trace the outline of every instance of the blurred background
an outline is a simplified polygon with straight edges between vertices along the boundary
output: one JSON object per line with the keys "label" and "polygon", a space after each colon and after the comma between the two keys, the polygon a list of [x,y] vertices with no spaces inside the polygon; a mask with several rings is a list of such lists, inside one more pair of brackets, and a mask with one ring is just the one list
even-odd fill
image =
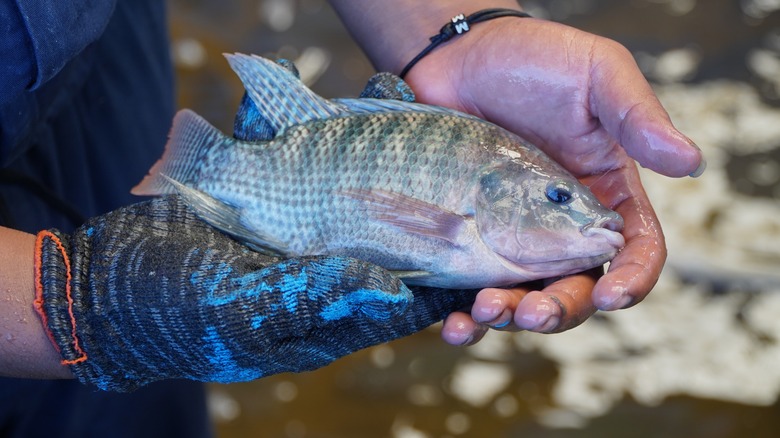
{"label": "blurred background", "polygon": [[[772,437],[780,435],[780,86],[780,0],[555,0],[520,2],[534,16],[562,22],[621,42],[631,50],[678,127],[701,146],[710,164],[703,178],[672,180],[645,172],[642,176],[667,234],[670,257],[661,280],[647,301],[629,310],[598,314],[582,326],[559,335],[492,333],[475,347],[455,348],[442,343],[437,327],[400,341],[360,352],[320,370],[304,374],[276,376],[249,383],[211,386],[209,404],[220,437],[379,437],[412,438],[473,436],[486,437],[620,437]],[[357,96],[373,70],[324,0],[171,0],[172,46],[178,73],[179,107],[191,107],[228,133],[243,90],[221,55],[225,52],[242,52],[295,59],[305,82],[324,97]]]}

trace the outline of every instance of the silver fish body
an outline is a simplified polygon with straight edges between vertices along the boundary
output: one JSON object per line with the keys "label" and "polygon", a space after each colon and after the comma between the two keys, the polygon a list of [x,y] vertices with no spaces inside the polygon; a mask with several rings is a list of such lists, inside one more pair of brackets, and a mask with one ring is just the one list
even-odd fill
{"label": "silver fish body", "polygon": [[405,283],[452,288],[504,286],[530,280],[579,272],[611,260],[623,245],[621,216],[601,205],[587,188],[539,150],[508,131],[480,119],[451,110],[413,103],[364,99],[325,100],[315,95],[284,69],[267,60],[244,55],[231,55],[228,59],[245,84],[249,95],[277,133],[269,141],[245,141],[225,136],[193,112],[184,110],[176,116],[165,154],[133,193],[142,194],[181,193],[204,220],[260,250],[287,256],[324,254],[357,257],[405,274]]}

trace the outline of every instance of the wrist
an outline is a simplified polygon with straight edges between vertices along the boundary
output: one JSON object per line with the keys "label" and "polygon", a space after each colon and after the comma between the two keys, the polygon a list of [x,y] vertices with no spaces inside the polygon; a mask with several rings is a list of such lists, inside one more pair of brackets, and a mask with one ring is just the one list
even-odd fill
{"label": "wrist", "polygon": [[512,37],[519,27],[531,32],[538,20],[508,16],[495,18],[488,21],[474,24],[469,31],[456,37],[432,50],[410,69],[404,79],[414,91],[419,102],[454,108],[483,118],[487,117],[476,104],[484,94],[506,79],[502,75],[516,73],[510,71],[512,58],[523,55],[502,50],[503,45],[500,41]]}
{"label": "wrist", "polygon": [[39,322],[33,306],[35,288],[33,263],[35,248],[35,235],[0,227],[0,295],[4,304],[0,307],[0,315],[5,322],[0,329],[4,342],[0,343],[0,375],[21,378],[73,378],[68,368],[60,364],[60,356],[48,337],[44,328]]}
{"label": "wrist", "polygon": [[73,281],[73,273],[70,261],[69,246],[66,238],[55,230],[50,231],[46,230],[38,233],[36,240],[35,263],[35,283],[36,295],[34,306],[40,317],[49,338],[62,357],[61,364],[66,365],[71,365],[82,362],[86,359],[86,355],[82,349],[76,331],[75,321],[72,316],[74,302],[72,289]]}
{"label": "wrist", "polygon": [[378,71],[387,71],[398,74],[404,67],[411,60],[430,43],[429,37],[437,34],[441,28],[455,16],[460,14],[469,15],[480,10],[492,8],[503,8],[521,10],[516,0],[498,0],[470,1],[466,0],[421,2],[410,0],[391,2],[375,0],[366,0],[359,3],[346,0],[331,0],[332,5]]}
{"label": "wrist", "polygon": [[88,358],[83,346],[85,338],[90,336],[83,326],[77,324],[77,313],[85,304],[78,285],[85,284],[80,277],[82,269],[74,265],[79,260],[73,260],[72,255],[70,238],[56,230],[38,232],[35,245],[35,283],[36,297],[33,304],[49,339],[61,357],[60,364],[69,367],[70,371],[82,382],[90,381],[90,370],[82,365]]}
{"label": "wrist", "polygon": [[438,47],[448,42],[452,39],[468,33],[475,24],[504,17],[529,18],[530,14],[512,9],[500,8],[493,8],[491,9],[484,9],[469,15],[461,14],[454,16],[440,29],[439,33],[429,38],[431,43],[427,46],[404,67],[399,74],[400,78],[404,78],[410,70],[423,58]]}

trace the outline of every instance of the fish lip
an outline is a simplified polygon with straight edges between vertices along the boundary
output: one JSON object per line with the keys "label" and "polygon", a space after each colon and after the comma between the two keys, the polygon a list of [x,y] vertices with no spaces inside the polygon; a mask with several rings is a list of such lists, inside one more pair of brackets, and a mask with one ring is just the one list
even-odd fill
{"label": "fish lip", "polygon": [[625,246],[625,238],[621,233],[605,228],[597,226],[585,226],[581,231],[583,236],[588,238],[600,236],[612,247],[619,249]]}

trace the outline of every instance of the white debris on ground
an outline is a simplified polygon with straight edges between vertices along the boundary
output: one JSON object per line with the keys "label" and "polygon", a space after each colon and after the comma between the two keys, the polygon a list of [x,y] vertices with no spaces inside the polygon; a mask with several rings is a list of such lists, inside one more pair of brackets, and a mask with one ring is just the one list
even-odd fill
{"label": "white debris on ground", "polygon": [[456,365],[453,371],[452,378],[448,388],[456,397],[472,406],[480,408],[485,406],[493,400],[512,382],[513,375],[509,367],[502,363],[494,363],[475,360],[463,360]]}
{"label": "white debris on ground", "polygon": [[[730,82],[715,82],[698,86],[666,86],[658,89],[659,98],[663,101],[676,125],[699,144],[708,160],[709,167],[703,176],[697,179],[669,179],[647,172],[643,172],[643,181],[664,227],[669,249],[669,266],[678,273],[732,281],[739,279],[762,288],[770,288],[780,283],[780,201],[750,197],[735,193],[729,186],[725,170],[726,153],[741,154],[763,152],[780,147],[780,111],[763,105],[754,90],[746,84]],[[765,162],[747,178],[780,179],[775,162]]]}
{"label": "white debris on ground", "polygon": [[[560,373],[553,392],[554,405],[540,413],[540,421],[549,426],[574,426],[586,424],[586,419],[605,414],[616,403],[628,395],[641,404],[657,405],[669,396],[683,395],[755,405],[772,405],[780,394],[780,237],[780,200],[742,196],[731,189],[724,168],[728,154],[756,153],[780,147],[780,111],[763,105],[753,88],[743,83],[722,81],[695,85],[663,85],[656,90],[678,128],[695,140],[707,156],[709,167],[701,178],[668,179],[643,170],[643,181],[664,227],[670,256],[660,283],[643,303],[629,310],[602,313],[576,329],[559,335],[514,334],[515,345],[523,351],[537,351],[558,363]],[[767,164],[763,178],[780,178],[777,168]],[[713,285],[721,292],[713,294]]]}

